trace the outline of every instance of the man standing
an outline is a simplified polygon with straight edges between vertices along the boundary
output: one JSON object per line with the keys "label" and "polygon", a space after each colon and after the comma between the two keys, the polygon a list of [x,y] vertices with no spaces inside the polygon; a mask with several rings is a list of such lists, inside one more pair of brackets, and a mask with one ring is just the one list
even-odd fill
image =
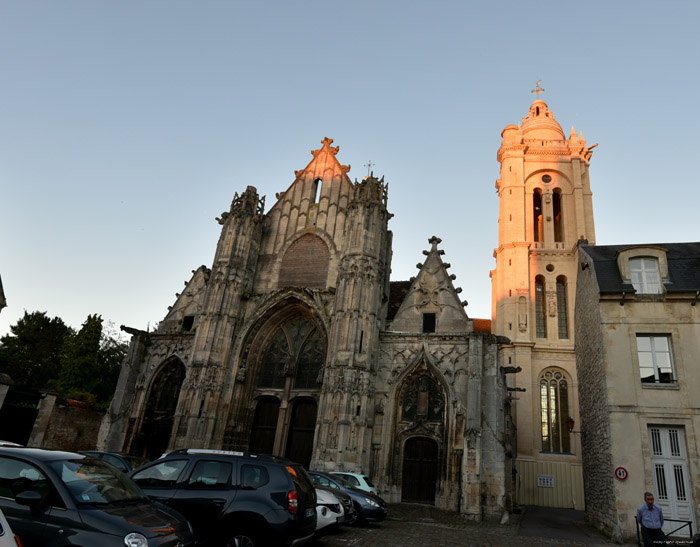
{"label": "man standing", "polygon": [[637,520],[641,527],[641,531],[644,547],[652,547],[661,545],[666,541],[666,537],[662,530],[664,520],[662,510],[658,505],[654,504],[654,494],[645,491],[644,495],[645,503],[640,506],[637,511]]}

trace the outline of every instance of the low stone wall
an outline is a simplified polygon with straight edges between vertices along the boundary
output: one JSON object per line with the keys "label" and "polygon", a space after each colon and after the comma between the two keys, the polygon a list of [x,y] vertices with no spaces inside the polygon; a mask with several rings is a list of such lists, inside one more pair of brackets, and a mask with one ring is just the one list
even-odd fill
{"label": "low stone wall", "polygon": [[92,408],[77,401],[59,399],[53,395],[48,395],[40,404],[39,411],[28,446],[74,451],[95,449],[100,426],[105,413],[103,409]]}

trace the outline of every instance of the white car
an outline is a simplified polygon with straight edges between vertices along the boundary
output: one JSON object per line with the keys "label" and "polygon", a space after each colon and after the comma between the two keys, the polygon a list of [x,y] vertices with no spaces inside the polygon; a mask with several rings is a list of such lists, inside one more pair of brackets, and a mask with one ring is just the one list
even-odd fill
{"label": "white car", "polygon": [[328,526],[336,526],[341,524],[345,519],[345,512],[343,506],[338,498],[333,493],[316,488],[317,502],[317,521],[316,532]]}
{"label": "white car", "polygon": [[0,509],[0,547],[22,547],[21,541],[19,539],[13,532],[10,527],[4,515]]}
{"label": "white car", "polygon": [[336,476],[341,478],[352,484],[355,488],[378,495],[377,489],[366,475],[360,473],[342,472],[331,472],[330,475]]}

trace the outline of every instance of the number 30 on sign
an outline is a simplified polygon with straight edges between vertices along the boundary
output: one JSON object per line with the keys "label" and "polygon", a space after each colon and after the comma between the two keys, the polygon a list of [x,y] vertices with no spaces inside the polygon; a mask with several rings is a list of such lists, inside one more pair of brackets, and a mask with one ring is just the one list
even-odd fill
{"label": "number 30 on sign", "polygon": [[617,479],[623,481],[627,479],[628,475],[628,474],[627,470],[623,467],[617,467],[614,472]]}

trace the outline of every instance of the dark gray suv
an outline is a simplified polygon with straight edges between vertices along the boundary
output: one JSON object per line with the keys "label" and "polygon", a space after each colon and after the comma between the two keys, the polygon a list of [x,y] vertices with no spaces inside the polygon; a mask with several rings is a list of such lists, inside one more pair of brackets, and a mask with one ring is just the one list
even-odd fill
{"label": "dark gray suv", "polygon": [[76,453],[26,448],[0,448],[0,508],[25,547],[59,547],[70,546],[93,547],[189,547],[193,545],[191,528],[182,516],[161,504],[150,501],[128,477],[106,462]]}
{"label": "dark gray suv", "polygon": [[316,526],[316,496],[314,487],[304,468],[283,457],[228,451],[184,449],[172,452],[160,459],[133,471],[130,475],[146,494],[152,498],[166,504],[185,516],[192,525],[198,545],[234,547],[245,546],[296,545],[313,537]]}

